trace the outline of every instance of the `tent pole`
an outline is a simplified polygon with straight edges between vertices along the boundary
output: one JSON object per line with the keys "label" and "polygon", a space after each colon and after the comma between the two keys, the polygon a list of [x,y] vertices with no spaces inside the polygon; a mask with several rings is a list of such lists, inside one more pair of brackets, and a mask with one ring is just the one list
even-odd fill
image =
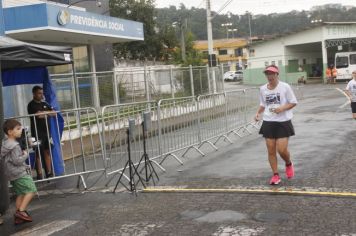
{"label": "tent pole", "polygon": [[79,91],[79,85],[76,75],[74,64],[74,62],[71,63],[72,68],[72,72],[74,83],[74,91],[75,101],[74,99],[75,105],[74,103],[75,108],[80,108],[80,104]]}
{"label": "tent pole", "polygon": [[4,134],[2,126],[3,126],[4,120],[4,115],[3,100],[4,102],[3,97],[3,87],[2,78],[1,67],[1,63],[0,66],[0,100],[1,98],[0,105],[0,123],[1,127],[0,132],[0,149],[1,151],[2,141],[4,137]]}
{"label": "tent pole", "polygon": [[[8,181],[5,175],[5,164],[3,160],[1,158],[0,163],[0,215],[5,213],[9,205],[8,188]],[[3,95],[3,85],[1,75],[1,61],[0,64],[0,127],[0,150],[1,152],[2,141],[4,138],[4,132],[2,127],[4,122]]]}

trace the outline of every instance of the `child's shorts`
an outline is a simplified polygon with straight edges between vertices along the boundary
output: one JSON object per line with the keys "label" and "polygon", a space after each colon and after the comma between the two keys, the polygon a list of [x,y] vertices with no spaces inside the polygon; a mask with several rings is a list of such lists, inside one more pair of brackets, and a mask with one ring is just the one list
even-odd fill
{"label": "child's shorts", "polygon": [[275,139],[289,137],[295,135],[294,128],[291,121],[289,120],[287,121],[282,122],[268,121],[263,121],[259,134],[262,134],[264,138],[268,138]]}
{"label": "child's shorts", "polygon": [[37,190],[35,184],[33,180],[29,175],[24,175],[26,176],[21,177],[18,179],[11,181],[11,185],[13,186],[13,189],[17,196],[22,195],[24,195],[28,193],[32,193],[37,192]]}

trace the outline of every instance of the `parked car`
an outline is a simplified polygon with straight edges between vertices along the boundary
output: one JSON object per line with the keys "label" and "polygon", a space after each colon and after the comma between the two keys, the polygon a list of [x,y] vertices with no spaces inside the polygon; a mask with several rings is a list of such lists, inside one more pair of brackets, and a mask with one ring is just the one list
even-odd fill
{"label": "parked car", "polygon": [[240,71],[228,71],[225,73],[224,74],[224,81],[242,81],[243,79],[243,73],[240,69]]}

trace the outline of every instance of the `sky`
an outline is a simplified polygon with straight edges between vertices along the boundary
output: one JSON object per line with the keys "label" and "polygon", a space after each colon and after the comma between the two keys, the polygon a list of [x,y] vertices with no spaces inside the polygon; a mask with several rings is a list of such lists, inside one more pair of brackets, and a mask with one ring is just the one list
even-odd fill
{"label": "sky", "polygon": [[[231,12],[235,14],[244,14],[247,10],[253,14],[264,14],[277,13],[288,12],[294,10],[300,11],[305,10],[309,10],[312,6],[319,5],[330,4],[334,4],[351,5],[356,7],[356,0],[232,0],[230,4],[220,13],[225,15],[227,12]],[[161,8],[168,7],[171,5],[179,7],[182,2],[187,8],[195,7],[198,8],[206,8],[206,0],[155,0],[157,8]],[[224,3],[231,1],[229,0],[211,0],[211,9],[216,12],[224,5]]]}

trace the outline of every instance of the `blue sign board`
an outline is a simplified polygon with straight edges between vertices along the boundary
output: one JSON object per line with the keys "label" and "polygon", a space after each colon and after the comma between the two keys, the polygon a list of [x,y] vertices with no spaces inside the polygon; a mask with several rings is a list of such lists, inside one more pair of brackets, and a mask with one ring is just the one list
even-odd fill
{"label": "blue sign board", "polygon": [[5,28],[6,33],[36,30],[36,28],[40,30],[47,29],[69,32],[111,37],[116,38],[132,40],[144,40],[143,23],[107,16],[92,13],[58,6],[45,3],[8,8],[4,8]]}
{"label": "blue sign board", "polygon": [[0,0],[0,36],[1,36],[5,35],[4,31],[5,32],[4,22],[3,15],[2,0]]}

